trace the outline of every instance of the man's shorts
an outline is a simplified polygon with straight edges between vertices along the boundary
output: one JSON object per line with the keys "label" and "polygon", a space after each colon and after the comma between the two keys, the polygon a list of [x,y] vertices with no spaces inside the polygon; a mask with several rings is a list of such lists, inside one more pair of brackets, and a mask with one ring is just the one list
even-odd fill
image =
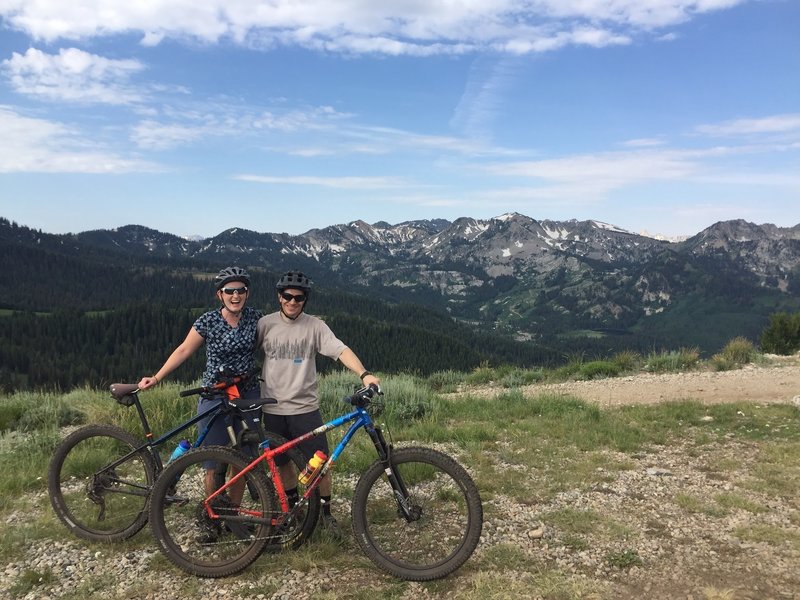
{"label": "man's shorts", "polygon": [[[319,409],[311,412],[293,415],[276,415],[267,413],[263,413],[263,422],[265,431],[275,433],[289,440],[293,439],[324,424]],[[306,460],[310,459],[316,451],[323,451],[326,455],[330,454],[326,435],[318,435],[305,441],[297,446]],[[280,465],[287,464],[289,458],[285,453],[275,457],[276,464]]]}

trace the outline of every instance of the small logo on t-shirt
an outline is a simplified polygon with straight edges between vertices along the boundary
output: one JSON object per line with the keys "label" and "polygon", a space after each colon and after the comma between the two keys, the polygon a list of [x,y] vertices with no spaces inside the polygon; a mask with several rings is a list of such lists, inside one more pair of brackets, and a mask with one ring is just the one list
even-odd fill
{"label": "small logo on t-shirt", "polygon": [[296,364],[300,364],[303,362],[303,358],[301,357],[297,357],[293,359],[293,363]]}

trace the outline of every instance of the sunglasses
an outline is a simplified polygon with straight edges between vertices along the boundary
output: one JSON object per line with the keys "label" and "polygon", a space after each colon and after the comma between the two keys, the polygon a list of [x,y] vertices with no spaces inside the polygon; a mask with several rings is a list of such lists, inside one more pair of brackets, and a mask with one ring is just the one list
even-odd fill
{"label": "sunglasses", "polygon": [[283,291],[280,295],[286,302],[290,302],[293,300],[298,303],[302,303],[306,301],[307,296],[302,294],[298,295],[294,295]]}
{"label": "sunglasses", "polygon": [[224,294],[231,296],[236,293],[240,295],[245,295],[248,291],[248,287],[242,287],[230,288],[226,287],[221,290]]}

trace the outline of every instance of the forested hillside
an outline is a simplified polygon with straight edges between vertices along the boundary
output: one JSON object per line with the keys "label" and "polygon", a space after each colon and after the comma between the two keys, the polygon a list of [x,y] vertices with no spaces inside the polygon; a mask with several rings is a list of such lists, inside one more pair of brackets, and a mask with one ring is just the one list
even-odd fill
{"label": "forested hillside", "polygon": [[[137,381],[142,376],[155,372],[175,346],[182,341],[194,321],[203,309],[191,309],[154,304],[139,304],[115,310],[95,313],[66,309],[47,314],[20,312],[0,317],[0,389],[7,391],[19,389],[70,389],[77,386],[103,387],[115,381]],[[517,343],[502,337],[476,333],[443,315],[409,305],[391,305],[343,294],[319,294],[309,311],[323,316],[340,338],[355,349],[364,362],[375,371],[428,374],[443,370],[469,370],[484,362],[494,364],[553,364],[561,358],[558,353],[535,345]],[[189,382],[198,378],[204,366],[204,357],[201,351],[174,374],[173,379]],[[338,365],[322,357],[317,363],[322,373]],[[265,303],[256,303],[260,307],[267,308]]]}

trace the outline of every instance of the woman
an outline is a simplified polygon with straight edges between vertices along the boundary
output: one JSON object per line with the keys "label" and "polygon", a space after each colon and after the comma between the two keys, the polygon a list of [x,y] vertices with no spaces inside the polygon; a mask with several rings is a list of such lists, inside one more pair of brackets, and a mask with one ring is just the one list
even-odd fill
{"label": "woman", "polygon": [[[235,266],[222,269],[215,279],[216,295],[221,304],[220,308],[207,312],[198,318],[182,343],[174,350],[160,369],[152,376],[142,378],[138,385],[141,390],[155,386],[183,363],[205,343],[206,349],[206,366],[203,376],[203,386],[214,385],[216,375],[223,369],[232,374],[245,374],[254,372],[255,366],[254,354],[257,338],[257,323],[262,315],[261,311],[246,306],[250,290],[250,277],[244,269]],[[203,445],[227,445],[230,441],[224,420],[216,419],[205,440]],[[256,399],[260,397],[259,381],[255,377],[238,385],[242,398]],[[208,466],[205,478],[206,489],[209,494],[215,489],[213,464]],[[213,397],[201,397],[198,403],[198,414],[220,400]],[[260,426],[260,411],[253,411],[254,426]],[[207,418],[198,424],[201,429],[207,425]]]}

